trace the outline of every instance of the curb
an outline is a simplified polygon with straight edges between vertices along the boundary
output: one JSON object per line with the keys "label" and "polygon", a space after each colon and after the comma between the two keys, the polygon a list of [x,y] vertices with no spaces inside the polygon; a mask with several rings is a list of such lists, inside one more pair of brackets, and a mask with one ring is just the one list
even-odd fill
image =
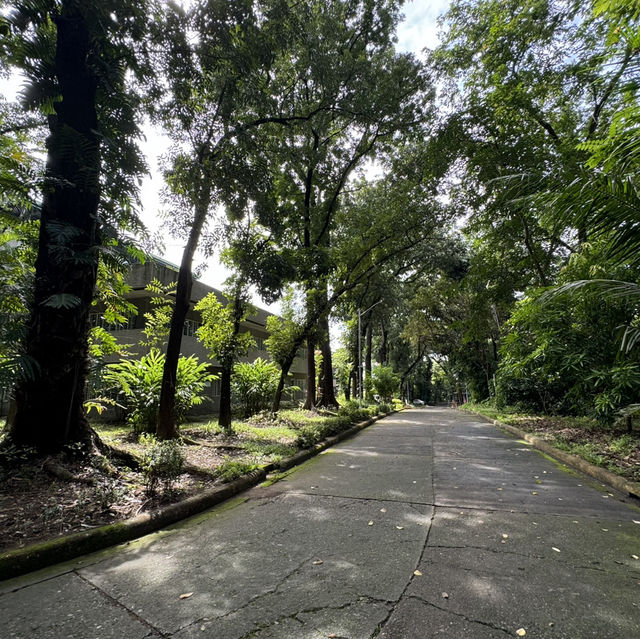
{"label": "curb", "polygon": [[588,475],[612,487],[622,493],[627,494],[640,500],[640,483],[629,481],[603,468],[596,466],[577,456],[559,449],[542,439],[508,424],[482,416],[476,413],[471,413],[490,422],[499,428],[526,441],[539,450],[571,467],[575,468]]}
{"label": "curb", "polygon": [[289,458],[276,463],[269,464],[225,485],[211,489],[178,502],[114,523],[75,533],[55,539],[0,553],[0,581],[9,579],[93,552],[100,550],[144,536],[215,506],[264,481],[270,472],[287,470],[299,465],[337,443],[354,435],[375,422],[397,411],[386,414],[382,414],[359,423],[342,432],[330,437],[309,449],[300,451]]}

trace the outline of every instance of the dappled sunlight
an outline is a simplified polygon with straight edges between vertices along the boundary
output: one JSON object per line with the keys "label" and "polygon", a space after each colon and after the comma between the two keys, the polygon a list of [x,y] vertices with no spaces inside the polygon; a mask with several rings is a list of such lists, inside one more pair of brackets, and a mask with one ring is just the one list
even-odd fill
{"label": "dappled sunlight", "polygon": [[375,451],[341,447],[339,448],[332,449],[332,454],[337,454],[344,455],[352,457],[367,457],[372,458],[381,456],[382,453]]}

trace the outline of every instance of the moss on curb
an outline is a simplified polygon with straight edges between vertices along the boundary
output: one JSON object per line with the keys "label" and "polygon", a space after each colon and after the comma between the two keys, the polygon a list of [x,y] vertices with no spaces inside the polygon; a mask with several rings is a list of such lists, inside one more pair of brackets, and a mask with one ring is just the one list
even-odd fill
{"label": "moss on curb", "polygon": [[198,514],[231,498],[243,491],[267,480],[267,472],[278,471],[277,476],[271,480],[273,484],[287,474],[283,472],[304,462],[337,443],[354,435],[376,421],[393,413],[382,414],[357,424],[313,447],[299,452],[277,464],[269,464],[223,486],[214,488],[176,503],[121,521],[24,547],[0,553],[0,581],[13,578],[125,542],[133,540]]}

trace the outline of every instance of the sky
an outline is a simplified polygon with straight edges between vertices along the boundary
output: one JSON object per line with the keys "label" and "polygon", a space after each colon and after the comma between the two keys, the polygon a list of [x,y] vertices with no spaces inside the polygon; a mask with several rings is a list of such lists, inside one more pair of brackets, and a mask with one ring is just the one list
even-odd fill
{"label": "sky", "polygon": [[[404,18],[398,29],[398,50],[412,52],[419,57],[424,47],[433,48],[438,44],[438,34],[437,18],[447,10],[450,0],[409,0],[403,8]],[[169,140],[158,130],[146,125],[143,130],[146,139],[141,144],[141,148],[147,159],[150,174],[143,180],[141,188],[142,219],[152,233],[158,232],[162,233],[162,226],[160,192],[164,183],[158,169],[160,157],[169,145]],[[215,257],[206,259],[197,253],[194,265],[203,267],[199,278],[208,285],[220,288],[229,274],[218,262]],[[164,239],[164,250],[160,255],[172,263],[180,264],[184,243],[167,235]],[[19,78],[14,77],[9,79],[0,79],[0,92],[9,100],[14,99],[19,91],[21,83]],[[279,310],[278,304],[267,306],[254,294],[254,303],[275,312]]]}

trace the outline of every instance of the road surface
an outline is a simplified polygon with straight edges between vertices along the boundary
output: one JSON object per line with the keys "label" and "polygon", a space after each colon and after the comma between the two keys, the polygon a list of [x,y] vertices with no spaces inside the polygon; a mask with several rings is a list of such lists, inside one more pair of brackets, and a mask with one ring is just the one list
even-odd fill
{"label": "road surface", "polygon": [[131,543],[2,584],[0,596],[0,635],[16,639],[327,639],[503,638],[507,637],[632,639],[640,634],[640,510],[597,482],[567,471],[526,444],[471,416],[447,409],[426,408],[404,411],[381,421],[269,485],[258,486],[234,500],[179,525]]}

